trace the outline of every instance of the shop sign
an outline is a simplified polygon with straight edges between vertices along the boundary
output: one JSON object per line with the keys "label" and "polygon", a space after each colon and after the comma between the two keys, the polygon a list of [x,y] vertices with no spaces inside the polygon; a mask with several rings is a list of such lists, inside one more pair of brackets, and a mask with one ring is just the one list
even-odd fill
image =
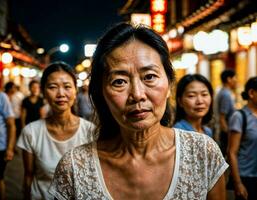
{"label": "shop sign", "polygon": [[[3,70],[3,64],[1,60],[0,63],[0,74]],[[1,78],[1,77],[0,76],[0,78]]]}
{"label": "shop sign", "polygon": [[167,10],[167,0],[151,0],[151,6],[150,4],[151,8],[150,6],[151,13],[157,13],[166,14]]}
{"label": "shop sign", "polygon": [[131,14],[131,22],[134,24],[142,24],[147,26],[151,26],[151,18],[150,14],[142,13],[135,13]]}
{"label": "shop sign", "polygon": [[154,30],[159,33],[162,34],[165,32],[166,26],[166,22],[165,15],[167,12],[167,0],[152,0],[150,1],[151,19],[151,25]]}

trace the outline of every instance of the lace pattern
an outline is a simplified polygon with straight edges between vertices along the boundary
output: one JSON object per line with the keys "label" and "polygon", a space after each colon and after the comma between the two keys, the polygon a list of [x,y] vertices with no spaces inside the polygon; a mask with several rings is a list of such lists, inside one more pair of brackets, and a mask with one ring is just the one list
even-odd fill
{"label": "lace pattern", "polygon": [[101,185],[99,184],[98,177],[95,164],[93,157],[94,156],[93,151],[93,143],[87,145],[83,145],[76,148],[67,153],[61,160],[56,169],[55,176],[51,185],[50,192],[57,198],[61,200],[67,200],[76,199],[80,200],[89,199],[101,199],[106,200],[109,198],[105,198]]}
{"label": "lace pattern", "polygon": [[180,136],[181,143],[180,144],[180,156],[179,171],[177,183],[176,188],[173,194],[170,194],[170,199],[195,199],[199,200],[201,199],[205,200],[207,196],[208,191],[210,191],[219,178],[224,172],[228,166],[224,159],[218,146],[212,139],[205,135],[192,132],[188,133],[184,131],[178,129],[177,131]]}
{"label": "lace pattern", "polygon": [[[174,175],[170,188],[164,200],[175,199],[181,200],[186,199],[198,199],[196,200],[206,199],[208,191],[212,188],[219,178],[224,172],[228,166],[223,157],[216,143],[206,135],[194,133],[178,129],[175,129],[176,135],[176,157],[180,160],[176,160],[178,168],[177,170],[178,174]],[[104,185],[101,184],[101,178],[97,172],[97,168],[99,167],[95,161],[97,156],[94,152],[96,146],[95,142],[90,144],[80,146],[65,154],[57,166],[54,179],[51,186],[50,191],[54,196],[60,200],[73,199],[100,199],[107,200],[112,198],[105,192]]]}

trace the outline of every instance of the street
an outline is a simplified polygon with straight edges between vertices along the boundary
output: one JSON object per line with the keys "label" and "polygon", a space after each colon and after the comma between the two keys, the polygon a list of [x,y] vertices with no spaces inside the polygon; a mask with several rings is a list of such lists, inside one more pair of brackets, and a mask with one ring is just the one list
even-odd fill
{"label": "street", "polygon": [[7,196],[7,200],[22,200],[23,198],[22,189],[23,175],[24,175],[23,171],[24,171],[22,159],[22,153],[20,149],[17,149],[17,151],[15,154],[14,159],[7,164],[7,167],[5,173],[6,188]]}

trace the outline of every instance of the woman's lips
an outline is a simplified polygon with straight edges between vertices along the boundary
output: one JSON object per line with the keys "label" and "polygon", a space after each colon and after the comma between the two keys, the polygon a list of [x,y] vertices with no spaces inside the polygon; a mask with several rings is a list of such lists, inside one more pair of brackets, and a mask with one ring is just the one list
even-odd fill
{"label": "woman's lips", "polygon": [[66,101],[56,101],[57,106],[58,105],[62,105],[66,103]]}
{"label": "woman's lips", "polygon": [[150,111],[148,110],[134,110],[136,111],[132,111],[128,113],[128,116],[134,118],[138,118],[143,119],[147,116]]}
{"label": "woman's lips", "polygon": [[193,109],[196,110],[198,112],[205,111],[207,109],[205,108],[197,108]]}

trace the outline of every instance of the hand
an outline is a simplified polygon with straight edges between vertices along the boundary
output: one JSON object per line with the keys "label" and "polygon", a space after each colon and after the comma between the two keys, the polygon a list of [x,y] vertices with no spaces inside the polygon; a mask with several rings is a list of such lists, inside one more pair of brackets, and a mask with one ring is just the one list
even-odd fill
{"label": "hand", "polygon": [[248,193],[245,187],[242,183],[237,183],[239,184],[235,184],[235,195],[242,198],[242,199],[247,200],[248,198]]}
{"label": "hand", "polygon": [[5,159],[7,161],[11,161],[13,159],[14,155],[14,151],[12,150],[7,150],[9,149],[6,150]]}

